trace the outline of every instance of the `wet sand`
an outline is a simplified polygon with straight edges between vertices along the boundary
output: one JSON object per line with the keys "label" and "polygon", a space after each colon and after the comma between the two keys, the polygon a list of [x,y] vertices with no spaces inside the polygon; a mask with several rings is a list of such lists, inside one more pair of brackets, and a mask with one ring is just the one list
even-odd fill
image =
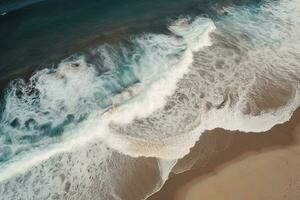
{"label": "wet sand", "polygon": [[[217,129],[205,132],[197,143],[192,149],[190,154],[181,159],[174,170],[177,175],[171,174],[170,178],[159,192],[148,198],[148,200],[196,200],[200,199],[219,200],[269,200],[300,200],[300,108],[298,108],[292,117],[288,122],[274,126],[271,130],[263,133],[243,133],[236,131],[228,131],[221,129]],[[181,173],[185,169],[193,166],[191,170]]]}

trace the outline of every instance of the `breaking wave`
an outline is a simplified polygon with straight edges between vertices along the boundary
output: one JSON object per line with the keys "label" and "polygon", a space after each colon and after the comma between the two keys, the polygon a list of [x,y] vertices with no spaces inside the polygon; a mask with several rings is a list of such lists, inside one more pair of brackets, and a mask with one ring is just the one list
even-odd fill
{"label": "breaking wave", "polygon": [[[219,8],[217,18],[213,21],[206,17],[190,17],[180,18],[169,25],[169,34],[145,34],[118,45],[103,45],[82,55],[75,55],[63,61],[56,67],[44,69],[33,75],[29,81],[19,80],[13,81],[7,91],[6,100],[1,119],[0,180],[0,199],[46,199],[50,198],[63,199],[143,199],[159,189],[167,178],[177,160],[187,154],[204,130],[210,130],[218,127],[230,130],[239,130],[245,132],[261,132],[288,120],[299,105],[300,58],[300,4],[298,0],[267,2],[254,6],[236,6]],[[134,185],[124,184],[127,180]]]}

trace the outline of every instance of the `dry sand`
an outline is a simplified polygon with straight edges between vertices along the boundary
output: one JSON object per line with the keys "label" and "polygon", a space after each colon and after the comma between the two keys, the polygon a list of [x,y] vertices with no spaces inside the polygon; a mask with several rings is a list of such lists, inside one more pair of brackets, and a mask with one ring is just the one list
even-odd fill
{"label": "dry sand", "polygon": [[[244,133],[228,131],[221,129],[217,129],[205,132],[197,143],[192,149],[191,153],[180,160],[175,170],[178,174],[171,177],[160,191],[147,199],[150,200],[244,200],[300,200],[300,107],[295,111],[291,120],[283,124],[277,125],[270,130],[264,133]],[[194,165],[192,169],[186,172],[180,173],[182,168]]]}

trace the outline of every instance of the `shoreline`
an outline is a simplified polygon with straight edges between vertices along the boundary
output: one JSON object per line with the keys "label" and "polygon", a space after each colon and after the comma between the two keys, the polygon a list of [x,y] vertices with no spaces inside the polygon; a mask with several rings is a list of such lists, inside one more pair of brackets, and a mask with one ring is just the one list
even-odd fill
{"label": "shoreline", "polygon": [[[175,199],[182,200],[186,199],[193,200],[192,196],[197,193],[198,197],[208,195],[206,191],[210,190],[211,194],[217,195],[214,190],[212,185],[206,185],[213,181],[214,185],[218,185],[218,181],[223,181],[229,185],[233,184],[230,180],[231,176],[222,179],[218,178],[223,175],[222,171],[231,169],[242,164],[246,160],[258,157],[260,158],[262,154],[277,154],[272,152],[280,152],[287,149],[297,147],[297,140],[294,134],[296,127],[300,125],[300,106],[294,112],[290,120],[282,124],[278,124],[268,131],[260,133],[244,133],[237,131],[229,131],[219,128],[209,131],[204,132],[194,147],[192,148],[190,153],[183,158],[179,160],[173,171],[177,174],[172,173],[161,190],[151,196],[146,200],[161,200],[166,199],[170,200]],[[206,188],[202,193],[194,191],[199,191],[199,185]],[[191,170],[182,172],[184,168],[188,168],[188,166],[193,166]],[[255,177],[257,182],[264,181],[262,177]],[[230,191],[222,191],[231,194],[227,195],[234,199]],[[300,134],[300,130],[298,128],[296,132]],[[251,165],[258,168],[260,168],[254,164]],[[235,171],[230,174],[234,176]],[[300,187],[300,182],[298,182],[298,186]],[[196,159],[196,163],[192,162]],[[238,187],[242,182],[238,183]],[[212,198],[210,195],[206,197]]]}

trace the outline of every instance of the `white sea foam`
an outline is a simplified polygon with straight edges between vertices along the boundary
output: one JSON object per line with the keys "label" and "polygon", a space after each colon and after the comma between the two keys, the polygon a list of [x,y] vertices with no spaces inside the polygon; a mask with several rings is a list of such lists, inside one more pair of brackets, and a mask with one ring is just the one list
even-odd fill
{"label": "white sea foam", "polygon": [[[203,131],[219,127],[231,130],[239,130],[245,132],[260,132],[268,130],[276,124],[286,122],[300,103],[300,95],[297,86],[300,80],[300,70],[299,27],[299,0],[277,2],[265,5],[263,4],[253,12],[249,7],[226,8],[227,14],[216,22],[217,29],[212,21],[202,18],[191,19],[187,18],[180,19],[170,25],[171,36],[147,34],[135,41],[140,49],[133,57],[138,58],[138,62],[130,61],[134,76],[138,78],[138,83],[130,84],[121,92],[111,95],[109,99],[111,104],[106,109],[100,108],[95,112],[91,112],[86,120],[60,136],[61,142],[43,151],[34,152],[35,157],[31,160],[26,158],[3,167],[0,173],[1,180],[0,189],[1,199],[13,199],[22,196],[27,199],[37,195],[42,198],[84,199],[88,198],[117,199],[129,199],[118,186],[124,185],[124,180],[136,175],[129,170],[135,171],[135,166],[142,167],[149,172],[158,170],[158,174],[151,176],[157,178],[156,182],[146,190],[137,190],[136,185],[142,188],[141,184],[136,184],[134,194],[143,191],[144,194],[132,199],[144,198],[160,188],[168,176],[177,159],[187,154]],[[81,79],[79,75],[77,81],[97,79],[95,67],[90,69],[85,60],[79,66],[85,69]],[[160,158],[149,165],[134,162],[144,156]],[[109,69],[115,69],[119,63],[105,55],[106,62],[113,66]],[[71,93],[60,94],[67,97],[77,91],[76,87]],[[16,191],[11,188],[21,184],[23,185]],[[85,91],[79,91],[81,96],[87,95]],[[71,70],[66,72],[68,76],[75,72]],[[75,80],[73,86],[80,87]],[[54,89],[62,86],[53,84]],[[266,33],[272,33],[271,37]]]}
{"label": "white sea foam", "polygon": [[[189,72],[177,85],[176,89],[166,106],[158,112],[153,112],[151,108],[152,104],[162,101],[153,101],[157,92],[149,96],[145,95],[150,102],[145,103],[139,99],[137,108],[132,110],[134,104],[128,104],[124,105],[126,112],[117,112],[111,117],[118,116],[111,126],[112,131],[106,139],[109,145],[123,153],[133,156],[143,156],[158,157],[164,159],[175,159],[186,155],[204,130],[210,130],[218,127],[230,130],[239,130],[245,132],[262,132],[271,128],[275,125],[289,120],[293,112],[299,105],[300,101],[297,87],[300,74],[298,55],[300,51],[298,44],[299,40],[299,30],[292,24],[287,23],[287,9],[291,11],[291,15],[295,17],[295,24],[299,23],[295,15],[294,2],[286,4],[276,4],[272,7],[261,7],[259,12],[252,18],[251,8],[228,9],[229,14],[220,23],[222,29],[234,34],[208,50],[197,55],[193,66],[189,68]],[[194,34],[187,33],[186,29],[179,30],[171,26],[171,30],[181,35],[187,35],[186,39]],[[188,23],[186,19],[173,23],[180,28]],[[273,107],[260,105],[259,101],[264,101],[271,105],[273,100]],[[267,30],[261,23],[273,23]],[[231,32],[231,26],[227,26],[230,21],[236,22]],[[241,38],[233,38],[250,33],[245,39]],[[272,32],[272,41],[266,33]],[[126,115],[134,112],[141,112],[136,115]],[[221,45],[226,42],[226,49]],[[252,24],[246,26],[245,21]],[[164,85],[158,81],[158,86]],[[252,38],[250,42],[247,37]],[[281,5],[283,9],[278,9]]]}
{"label": "white sea foam", "polygon": [[[51,147],[47,148],[46,152],[38,150],[35,154],[35,159],[22,159],[23,166],[22,170],[27,169],[35,163],[45,159],[61,151],[69,151],[73,148],[83,145],[94,137],[100,138],[111,146],[126,149],[122,141],[117,139],[109,130],[110,123],[128,123],[138,117],[145,117],[165,105],[166,97],[172,95],[176,87],[177,80],[181,78],[187,71],[193,60],[193,54],[188,42],[193,34],[198,40],[199,44],[193,43],[198,48],[210,45],[209,34],[215,28],[211,20],[198,18],[178,27],[178,30],[184,29],[188,38],[181,34],[182,38],[176,38],[175,36],[155,35],[146,35],[135,40],[143,52],[142,57],[137,63],[131,62],[136,77],[139,77],[140,82],[129,87],[122,92],[116,95],[106,94],[106,96],[111,95],[110,101],[113,106],[105,110],[98,109],[94,102],[97,91],[106,91],[103,86],[105,79],[97,79],[98,75],[94,68],[88,65],[83,57],[75,60],[65,61],[58,66],[55,70],[46,69],[35,74],[31,79],[31,84],[38,90],[41,97],[39,103],[39,107],[30,107],[33,103],[28,104],[28,100],[36,101],[34,97],[20,99],[14,96],[16,91],[9,92],[13,96],[8,96],[6,110],[4,119],[16,117],[24,124],[28,118],[33,118],[39,124],[43,124],[50,120],[55,125],[59,124],[65,119],[68,114],[73,114],[76,116],[84,115],[94,109],[98,112],[91,112],[88,120],[84,122],[76,128],[67,128],[64,134],[60,138],[60,143]],[[1,180],[16,174],[20,168],[15,166],[13,162],[2,167]],[[39,114],[38,109],[45,110],[54,116]],[[91,103],[80,105],[83,99]],[[23,93],[26,93],[27,88],[23,86]],[[202,27],[194,30],[197,25]],[[19,134],[24,134],[21,129]],[[12,166],[15,170],[10,170]],[[18,89],[16,86],[12,89]],[[187,27],[191,27],[190,31]],[[9,113],[13,113],[12,117]],[[196,31],[199,31],[197,36]]]}

